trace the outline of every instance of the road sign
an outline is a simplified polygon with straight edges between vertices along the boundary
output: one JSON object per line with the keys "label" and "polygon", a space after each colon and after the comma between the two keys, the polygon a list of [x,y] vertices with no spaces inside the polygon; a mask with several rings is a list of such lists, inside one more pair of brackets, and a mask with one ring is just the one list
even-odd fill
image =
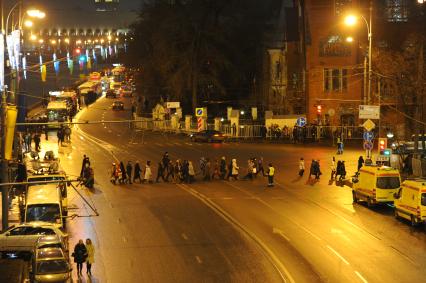
{"label": "road sign", "polygon": [[166,108],[180,108],[180,102],[166,102]]}
{"label": "road sign", "polygon": [[370,131],[365,131],[363,134],[363,139],[366,141],[372,141],[374,137],[374,133]]}
{"label": "road sign", "polygon": [[299,117],[296,122],[299,127],[302,127],[306,125],[306,118],[304,117]]}
{"label": "road sign", "polygon": [[198,117],[197,120],[197,131],[199,132],[203,130],[204,128],[204,122],[202,117]]}
{"label": "road sign", "polygon": [[204,109],[202,108],[196,108],[196,109],[195,113],[196,117],[203,117],[204,115]]}
{"label": "road sign", "polygon": [[369,119],[363,123],[363,127],[368,131],[370,131],[375,128],[375,123]]}
{"label": "road sign", "polygon": [[380,106],[372,105],[359,105],[359,119],[380,119]]}
{"label": "road sign", "polygon": [[363,146],[365,150],[371,150],[373,147],[373,143],[370,141],[364,141],[364,145]]}

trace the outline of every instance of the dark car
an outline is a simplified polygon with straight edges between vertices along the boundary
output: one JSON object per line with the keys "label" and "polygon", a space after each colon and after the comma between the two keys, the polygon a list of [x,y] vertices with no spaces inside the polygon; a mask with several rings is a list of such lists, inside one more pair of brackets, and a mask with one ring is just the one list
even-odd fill
{"label": "dark car", "polygon": [[106,98],[116,98],[116,94],[115,90],[112,89],[108,89],[106,93]]}
{"label": "dark car", "polygon": [[225,139],[225,135],[219,131],[211,130],[205,130],[203,131],[191,134],[190,137],[192,141],[197,142],[197,141],[204,142],[223,142]]}
{"label": "dark car", "polygon": [[124,110],[124,103],[120,101],[116,100],[118,101],[114,101],[112,105],[112,109],[115,110]]}

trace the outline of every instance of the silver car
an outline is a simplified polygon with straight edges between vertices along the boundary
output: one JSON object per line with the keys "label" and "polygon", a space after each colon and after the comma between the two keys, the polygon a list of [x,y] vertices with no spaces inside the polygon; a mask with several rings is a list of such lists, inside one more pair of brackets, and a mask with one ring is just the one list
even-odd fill
{"label": "silver car", "polygon": [[37,241],[41,236],[50,235],[56,235],[61,238],[62,241],[67,242],[68,240],[68,235],[50,223],[42,222],[32,222],[13,227],[0,234],[0,251],[27,251],[32,252]]}
{"label": "silver car", "polygon": [[42,283],[46,282],[47,283],[71,282],[71,270],[70,265],[68,259],[61,248],[44,248],[36,250],[33,258],[31,267],[32,267],[30,274],[34,282]]}

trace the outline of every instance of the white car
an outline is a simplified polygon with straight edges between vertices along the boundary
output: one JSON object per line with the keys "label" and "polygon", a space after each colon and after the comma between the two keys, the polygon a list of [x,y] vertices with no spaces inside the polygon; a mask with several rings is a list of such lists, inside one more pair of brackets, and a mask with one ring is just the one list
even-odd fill
{"label": "white car", "polygon": [[0,234],[0,251],[33,251],[35,245],[37,241],[41,236],[48,235],[56,235],[60,237],[64,242],[68,242],[68,235],[50,223],[42,222],[32,222],[30,223],[22,224],[16,227],[13,227]]}

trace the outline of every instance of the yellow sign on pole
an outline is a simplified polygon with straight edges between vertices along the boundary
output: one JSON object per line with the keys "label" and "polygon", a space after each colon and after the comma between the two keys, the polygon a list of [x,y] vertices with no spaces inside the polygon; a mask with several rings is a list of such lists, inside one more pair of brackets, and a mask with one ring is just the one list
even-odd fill
{"label": "yellow sign on pole", "polygon": [[42,82],[46,82],[46,71],[47,73],[46,65],[43,64],[41,67],[41,76]]}
{"label": "yellow sign on pole", "polygon": [[196,107],[195,112],[196,117],[203,117],[204,115],[204,109],[202,108],[197,108]]}
{"label": "yellow sign on pole", "polygon": [[13,141],[14,139],[15,128],[17,116],[17,107],[15,106],[7,106],[6,109],[5,130],[5,142],[4,147],[5,145],[4,154],[5,154],[4,158],[7,160],[11,160],[12,158]]}

